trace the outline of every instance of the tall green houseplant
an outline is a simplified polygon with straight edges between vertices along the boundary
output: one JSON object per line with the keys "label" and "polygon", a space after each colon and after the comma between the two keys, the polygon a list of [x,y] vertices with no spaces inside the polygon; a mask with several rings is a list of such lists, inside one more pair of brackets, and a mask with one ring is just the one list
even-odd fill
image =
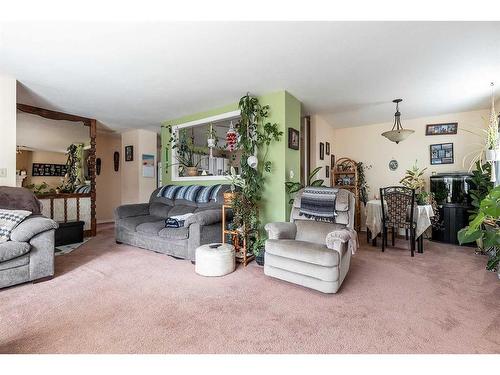
{"label": "tall green houseplant", "polygon": [[[266,177],[271,171],[272,164],[268,159],[269,147],[274,142],[278,142],[284,133],[278,129],[278,124],[267,121],[270,109],[268,105],[262,106],[256,97],[247,94],[240,99],[238,106],[241,112],[241,121],[235,126],[239,136],[237,147],[242,151],[240,172],[240,176],[244,181],[241,191],[236,197],[233,203],[234,211],[233,225],[239,229],[249,242],[249,246],[255,254],[259,252],[262,242],[260,235],[261,224],[259,218],[259,208]],[[250,159],[252,165],[248,164]]]}

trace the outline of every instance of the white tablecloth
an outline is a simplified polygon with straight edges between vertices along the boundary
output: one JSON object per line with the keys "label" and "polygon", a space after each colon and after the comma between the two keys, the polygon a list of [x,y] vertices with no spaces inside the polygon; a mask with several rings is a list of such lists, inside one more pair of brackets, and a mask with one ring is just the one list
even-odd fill
{"label": "white tablecloth", "polygon": [[[376,237],[382,231],[382,217],[381,200],[369,200],[366,205],[366,227],[370,230],[372,239]],[[431,205],[423,205],[421,206],[417,205],[414,210],[414,220],[416,223],[416,236],[418,237],[424,233],[427,228],[431,226],[430,218],[434,216],[434,213]]]}

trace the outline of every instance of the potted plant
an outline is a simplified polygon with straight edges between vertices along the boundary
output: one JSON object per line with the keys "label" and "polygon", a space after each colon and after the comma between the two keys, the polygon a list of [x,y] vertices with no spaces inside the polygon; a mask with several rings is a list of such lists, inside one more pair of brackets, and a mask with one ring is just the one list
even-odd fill
{"label": "potted plant", "polygon": [[214,129],[212,124],[211,123],[207,130],[207,144],[209,148],[215,148],[217,145],[217,140],[218,142],[216,130]]}
{"label": "potted plant", "polygon": [[240,177],[237,173],[234,167],[232,165],[230,168],[230,174],[225,177],[230,183],[230,187],[231,191],[226,191],[224,194],[224,204],[228,205],[232,205],[238,193],[235,189],[239,188],[244,191],[245,184],[245,180]]}
{"label": "potted plant", "polygon": [[500,185],[491,190],[485,198],[481,202],[477,213],[475,217],[466,228],[461,229],[458,233],[458,237],[460,244],[468,243],[481,240],[485,249],[489,256],[486,269],[499,272],[500,252]]}
{"label": "potted plant", "polygon": [[[267,121],[269,114],[269,106],[260,104],[258,99],[248,94],[240,99],[238,107],[241,113],[241,119],[236,126],[236,133],[239,134],[236,147],[241,151],[241,159],[240,176],[244,183],[241,187],[241,194],[236,194],[233,201],[233,222],[235,227],[244,229],[242,235],[246,237],[249,248],[255,253],[260,248],[254,244],[266,240],[260,235],[262,230],[259,217],[259,206],[264,189],[265,177],[271,170],[272,164],[268,159],[269,147],[272,142],[279,141],[283,133],[279,128],[277,123],[272,123]],[[257,158],[257,163],[248,163],[248,159],[253,156]]]}
{"label": "potted plant", "polygon": [[429,193],[425,192],[425,181],[423,175],[427,168],[420,169],[417,165],[417,159],[411,169],[406,170],[405,176],[399,182],[404,186],[408,188],[415,189],[416,197],[418,205],[422,205],[429,204]]}
{"label": "potted plant", "polygon": [[[289,182],[285,182],[285,187],[286,191],[289,196],[289,204],[293,204],[294,199],[291,195],[296,193],[305,187],[304,185],[298,182],[287,181]],[[316,175],[323,167],[319,166],[312,171],[309,175],[307,181],[307,186],[311,186],[318,187],[323,186],[325,180],[321,179],[312,180]]]}
{"label": "potted plant", "polygon": [[171,135],[169,141],[171,145],[172,150],[176,149],[177,153],[176,158],[178,162],[170,164],[169,166],[177,164],[182,166],[182,167],[186,172],[187,176],[198,176],[198,167],[201,161],[201,157],[195,162],[195,155],[200,154],[199,150],[196,150],[193,144],[191,137],[190,138],[185,130],[179,131],[178,135],[174,132],[172,132],[171,126],[167,126]]}

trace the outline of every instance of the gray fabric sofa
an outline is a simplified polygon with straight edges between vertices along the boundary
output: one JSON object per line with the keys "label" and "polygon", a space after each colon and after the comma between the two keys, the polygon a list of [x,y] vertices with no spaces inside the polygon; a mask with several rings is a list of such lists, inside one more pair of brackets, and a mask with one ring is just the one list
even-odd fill
{"label": "gray fabric sofa", "polygon": [[349,239],[356,235],[353,229],[354,222],[355,199],[353,194],[346,190],[340,189],[337,195],[336,206],[337,215],[336,223],[318,222],[299,215],[300,209],[300,202],[302,191],[298,192],[294,202],[289,222],[271,223],[265,225],[268,236],[265,246],[265,256],[264,273],[269,276],[297,284],[326,293],[336,293],[347,275],[349,269],[351,257],[351,250],[349,246]]}
{"label": "gray fabric sofa", "polygon": [[[156,189],[151,195],[149,203],[121,205],[115,209],[115,234],[117,243],[123,243],[184,259],[195,260],[195,249],[203,244],[222,241],[222,214],[223,194],[230,189],[230,185],[222,185],[216,197],[208,203],[199,203],[183,199],[170,199],[157,196],[160,188]],[[181,228],[165,228],[165,219],[172,216],[182,215],[188,213],[194,213]]]}
{"label": "gray fabric sofa", "polygon": [[0,208],[11,209],[25,209],[36,213],[23,220],[11,233],[9,241],[0,243],[0,289],[14,285],[54,276],[54,238],[55,230],[58,226],[56,222],[39,214],[40,208],[40,203],[29,190],[21,188],[0,187]]}

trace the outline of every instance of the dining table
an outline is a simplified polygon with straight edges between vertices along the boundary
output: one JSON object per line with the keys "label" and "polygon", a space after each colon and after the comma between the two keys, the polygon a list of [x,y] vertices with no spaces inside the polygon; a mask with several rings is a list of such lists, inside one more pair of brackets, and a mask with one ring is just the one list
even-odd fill
{"label": "dining table", "polygon": [[[366,224],[368,240],[371,240],[373,245],[376,246],[376,239],[379,234],[381,234],[383,226],[382,219],[382,211],[381,200],[377,199],[373,199],[366,203]],[[414,208],[414,212],[413,219],[416,224],[416,238],[418,242],[418,252],[423,252],[423,233],[432,225],[431,218],[435,215],[431,205],[427,204],[425,205],[416,205]]]}

